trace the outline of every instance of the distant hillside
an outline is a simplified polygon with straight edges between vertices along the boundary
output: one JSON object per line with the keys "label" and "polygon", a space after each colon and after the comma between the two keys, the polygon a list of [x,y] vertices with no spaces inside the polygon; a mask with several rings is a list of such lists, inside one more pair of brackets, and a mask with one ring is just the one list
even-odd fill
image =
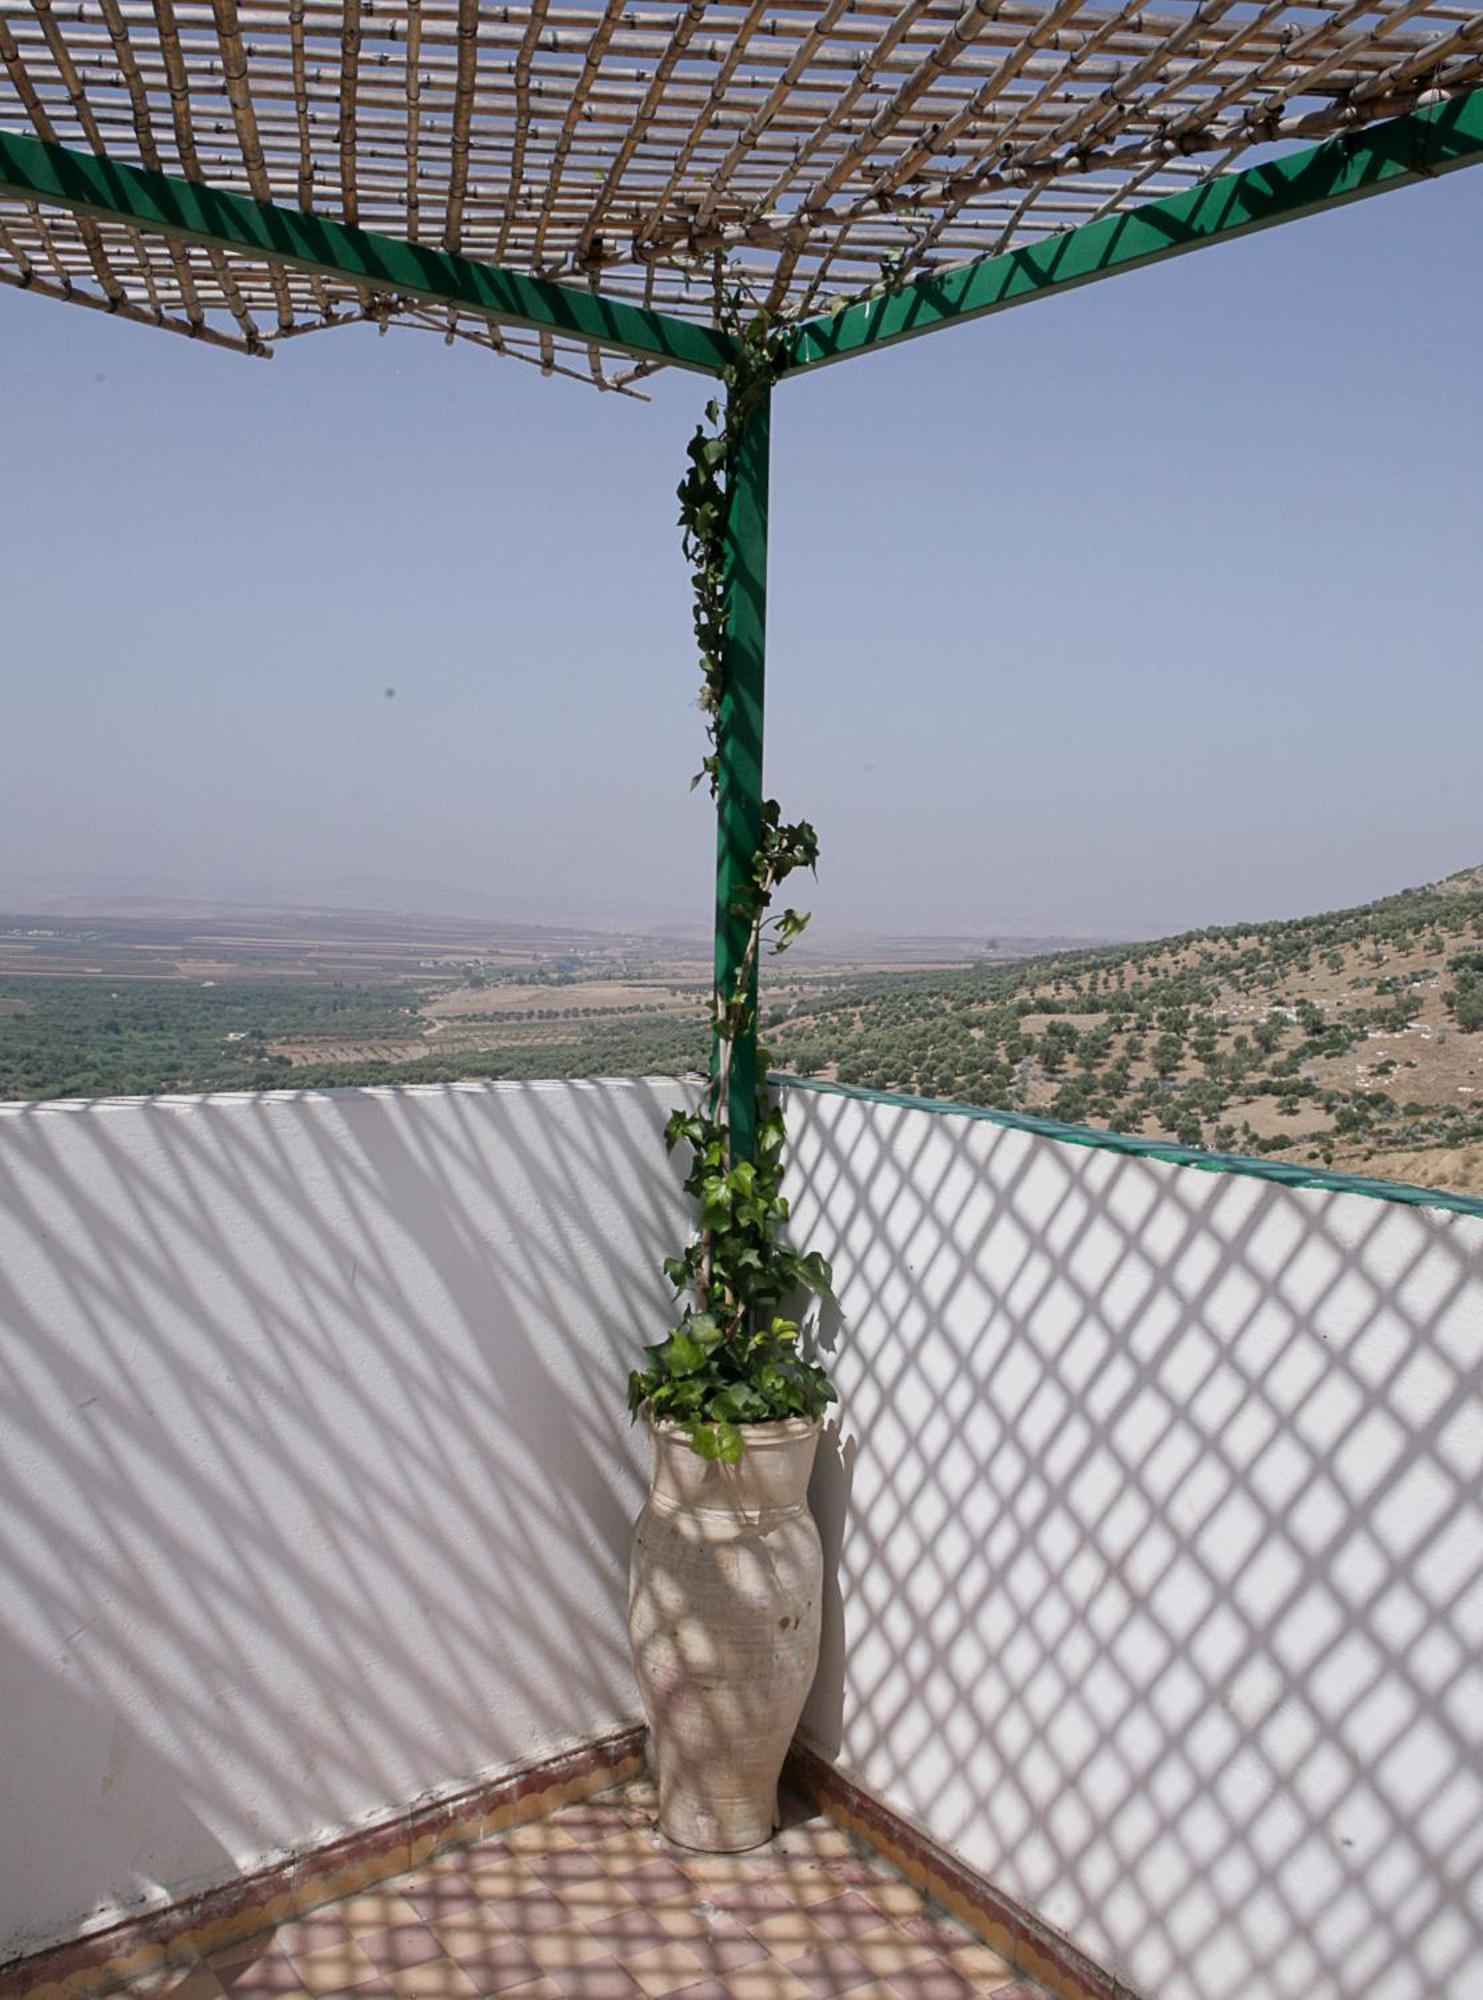
{"label": "distant hillside", "polygon": [[1216,1149],[1268,1153],[1483,1194],[1483,865],[1367,905],[1297,920],[1209,929],[1149,943],[1040,958],[1009,967],[872,978],[786,1008],[769,1033],[776,1059],[783,1068],[884,1088],[1013,1109]]}
{"label": "distant hillside", "polygon": [[[1483,865],[1372,904],[1298,920],[1210,929],[1149,943],[1079,948],[1017,961],[859,971],[792,958],[775,967],[764,989],[764,1032],[778,1068],[903,1092],[1021,1111],[1219,1150],[1264,1153],[1483,1195]],[[0,1098],[508,1077],[674,1074],[704,1065],[709,969],[692,959],[654,957],[652,943],[551,933],[493,945],[426,926],[209,926],[209,930],[16,922],[0,938]]]}

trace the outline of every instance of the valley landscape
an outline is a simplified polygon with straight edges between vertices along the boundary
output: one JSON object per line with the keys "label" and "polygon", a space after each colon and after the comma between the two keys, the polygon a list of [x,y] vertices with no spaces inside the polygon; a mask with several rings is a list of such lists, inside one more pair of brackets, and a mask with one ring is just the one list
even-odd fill
{"label": "valley landscape", "polygon": [[[778,1070],[855,1085],[1020,1112],[1198,1147],[1271,1156],[1483,1195],[1483,866],[1361,906],[1302,919],[1214,928],[1145,943],[1067,946],[1060,940],[939,938],[859,941],[793,953],[764,985],[764,1034]],[[707,942],[698,935],[600,931],[337,912],[160,910],[0,916],[0,1094],[12,1100],[355,1084],[689,1072],[706,1060]]]}

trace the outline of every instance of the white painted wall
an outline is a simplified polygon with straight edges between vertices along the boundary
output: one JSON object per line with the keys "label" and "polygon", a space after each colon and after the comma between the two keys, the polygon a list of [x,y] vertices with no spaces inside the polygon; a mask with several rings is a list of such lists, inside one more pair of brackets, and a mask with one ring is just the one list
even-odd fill
{"label": "white painted wall", "polygon": [[1483,1526],[1478,1475],[1483,1468],[1483,1220],[1343,1194],[1306,1192],[1050,1142],[979,1121],[792,1090],[797,1233],[834,1260],[845,1328],[835,1364],[844,1412],[813,1493],[840,1579],[806,1727],[848,1770],[1150,1997],[1172,2000],[1475,2000],[1483,1991]]}
{"label": "white painted wall", "polygon": [[[1074,1149],[972,1120],[791,1091],[798,1233],[835,1258],[846,1325],[836,1364],[846,1406],[814,1496],[839,1571],[808,1728],[848,1769],[1157,2000],[1474,2000],[1482,1990],[1483,1420],[1483,1221]],[[678,1085],[553,1083],[0,1109],[0,1954],[71,1934],[90,1918],[220,1881],[257,1862],[637,1715],[621,1623],[628,1527],[640,1499],[640,1451],[620,1412],[625,1367],[667,1307],[656,1263],[684,1232],[684,1205],[656,1141]]]}
{"label": "white painted wall", "polygon": [[205,1886],[288,1849],[637,1716],[622,1624],[628,1527],[640,1501],[640,1451],[622,1410],[622,1383],[636,1345],[662,1327],[668,1292],[656,1269],[686,1227],[676,1178],[666,1175],[658,1133],[678,1086],[637,1084],[476,1086],[0,1109],[0,1956],[66,1936],[101,1914]]}

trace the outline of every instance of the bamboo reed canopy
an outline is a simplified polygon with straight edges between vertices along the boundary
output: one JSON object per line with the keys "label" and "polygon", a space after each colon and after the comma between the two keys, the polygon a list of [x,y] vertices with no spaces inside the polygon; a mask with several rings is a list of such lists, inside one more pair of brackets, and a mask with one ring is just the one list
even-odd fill
{"label": "bamboo reed canopy", "polygon": [[[789,4],[395,0],[0,0],[0,129],[448,251],[711,325],[722,286],[739,286],[783,316],[819,314],[837,300],[1029,244],[1303,144],[1440,102],[1483,82],[1483,10],[1417,1],[1159,0],[1149,9],[1065,0],[802,0]],[[518,332],[447,306],[30,201],[0,199],[0,281],[259,354],[287,339],[369,320],[420,326],[619,388],[660,364],[546,330]]]}

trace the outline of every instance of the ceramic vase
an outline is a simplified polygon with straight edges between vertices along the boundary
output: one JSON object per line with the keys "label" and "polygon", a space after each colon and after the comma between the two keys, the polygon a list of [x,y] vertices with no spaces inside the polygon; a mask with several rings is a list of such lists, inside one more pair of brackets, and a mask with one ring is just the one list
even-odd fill
{"label": "ceramic vase", "polygon": [[627,1628],[657,1767],[660,1830],[679,1845],[714,1852],[739,1852],[768,1841],[776,1825],[779,1775],[816,1670],[820,1635],[822,1559],[819,1535],[807,1504],[807,1488],[819,1437],[818,1423],[797,1419],[741,1427],[745,1449],[735,1466],[704,1460],[694,1453],[680,1427],[650,1421],[654,1471],[648,1497],[634,1529]]}

